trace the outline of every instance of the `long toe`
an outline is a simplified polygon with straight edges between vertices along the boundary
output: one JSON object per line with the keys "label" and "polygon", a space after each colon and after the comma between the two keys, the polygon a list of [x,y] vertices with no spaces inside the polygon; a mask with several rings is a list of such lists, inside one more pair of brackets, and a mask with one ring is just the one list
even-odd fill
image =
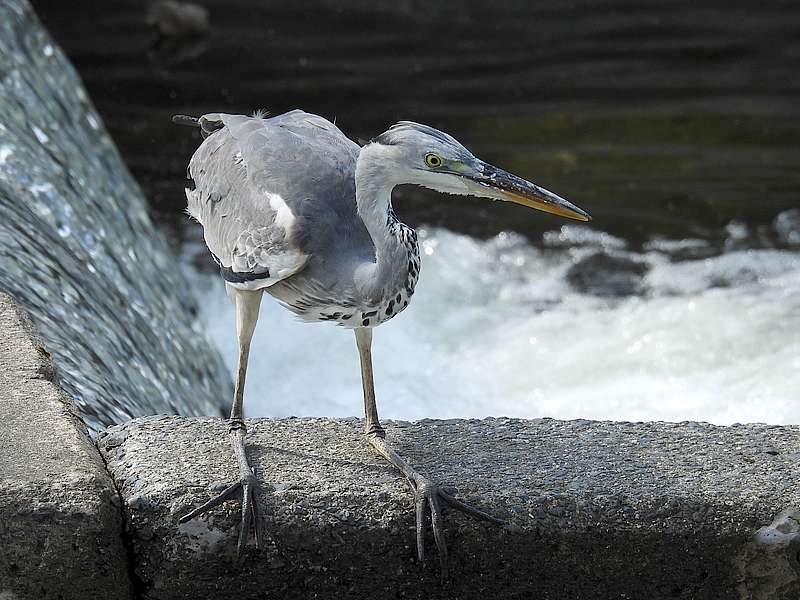
{"label": "long toe", "polygon": [[432,493],[428,499],[428,503],[430,508],[432,528],[440,560],[442,578],[447,578],[448,574],[448,558],[446,542],[445,543],[443,528],[443,518],[441,506],[439,499],[438,489],[436,492]]}
{"label": "long toe", "polygon": [[252,525],[255,542],[257,548],[261,548],[261,534],[259,530],[259,519],[256,515],[260,514],[259,499],[259,488],[257,480],[254,476],[250,476],[241,482],[242,495],[241,518],[239,537],[237,547],[237,554],[241,558],[249,536]]}
{"label": "long toe", "polygon": [[179,523],[184,523],[207,512],[211,509],[229,500],[234,499],[239,495],[242,486],[240,481],[229,486],[225,490],[202,505],[183,516],[179,518]]}
{"label": "long toe", "polygon": [[490,514],[482,510],[465,503],[459,499],[441,489],[439,491],[439,495],[444,502],[453,508],[463,513],[471,516],[477,519],[482,520],[499,525],[505,525],[506,521]]}

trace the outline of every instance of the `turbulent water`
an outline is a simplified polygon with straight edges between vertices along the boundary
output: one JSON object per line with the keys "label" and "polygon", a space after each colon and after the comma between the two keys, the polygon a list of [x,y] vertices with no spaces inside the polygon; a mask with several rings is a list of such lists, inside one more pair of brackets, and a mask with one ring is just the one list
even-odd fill
{"label": "turbulent water", "polygon": [[[643,420],[800,423],[800,271],[800,211],[788,211],[776,217],[772,231],[757,234],[734,222],[727,228],[725,241],[716,248],[701,240],[654,240],[634,251],[621,239],[584,227],[568,226],[545,235],[540,245],[530,245],[522,236],[506,233],[484,241],[440,229],[420,230],[423,256],[422,275],[411,308],[374,332],[374,356],[379,406],[382,417],[405,419],[500,416]],[[358,360],[352,333],[327,324],[303,325],[268,298],[256,331],[246,396],[246,409],[251,416],[360,415],[362,410]],[[233,371],[236,354],[233,308],[217,275],[194,273],[209,329]]]}

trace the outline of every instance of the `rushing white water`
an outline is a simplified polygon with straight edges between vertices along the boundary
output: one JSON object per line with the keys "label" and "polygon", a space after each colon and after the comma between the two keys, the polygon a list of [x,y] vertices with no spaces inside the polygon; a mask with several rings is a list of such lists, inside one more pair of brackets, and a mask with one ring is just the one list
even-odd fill
{"label": "rushing white water", "polygon": [[[624,241],[588,229],[569,226],[545,236],[544,248],[535,248],[515,234],[503,234],[485,242],[444,230],[421,231],[423,262],[421,279],[409,310],[374,331],[374,359],[380,416],[403,419],[500,416],[682,421],[800,423],[800,253],[792,250],[734,249],[707,259],[678,260],[675,255],[705,245],[697,240],[651,242],[643,253],[627,252]],[[245,404],[248,416],[362,415],[359,361],[352,333],[329,324],[304,325],[266,296],[252,349]],[[598,251],[647,264],[639,296],[605,297],[576,291],[566,276],[570,268]],[[209,331],[233,371],[237,356],[233,310],[218,275],[197,275]]]}

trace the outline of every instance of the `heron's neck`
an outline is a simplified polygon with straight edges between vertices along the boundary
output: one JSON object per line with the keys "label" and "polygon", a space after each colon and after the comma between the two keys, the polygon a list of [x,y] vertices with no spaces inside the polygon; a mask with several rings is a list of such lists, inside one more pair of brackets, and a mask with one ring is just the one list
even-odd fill
{"label": "heron's neck", "polygon": [[398,303],[398,311],[406,307],[416,284],[419,266],[419,252],[416,233],[411,228],[399,222],[394,215],[391,205],[391,194],[395,186],[407,182],[403,180],[391,147],[373,143],[363,147],[357,161],[355,178],[357,210],[372,240],[375,253],[375,263],[361,265],[354,279],[367,304],[371,306],[381,306],[390,298],[387,310],[391,312],[393,303]]}
{"label": "heron's neck", "polygon": [[396,223],[391,207],[391,196],[393,188],[404,182],[397,180],[391,161],[387,155],[385,147],[378,144],[369,144],[362,149],[357,162],[355,179],[356,183],[356,200],[358,213],[371,237],[376,251],[376,258],[378,263],[394,254],[401,245],[393,230]]}

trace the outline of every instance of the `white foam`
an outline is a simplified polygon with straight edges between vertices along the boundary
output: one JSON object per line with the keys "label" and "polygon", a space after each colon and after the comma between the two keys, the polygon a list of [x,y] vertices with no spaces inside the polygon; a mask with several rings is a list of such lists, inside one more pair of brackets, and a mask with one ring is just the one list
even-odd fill
{"label": "white foam", "polygon": [[9,145],[5,144],[0,147],[0,166],[4,165],[7,161],[9,157],[13,154],[14,148]]}
{"label": "white foam", "polygon": [[[640,256],[651,265],[645,296],[611,300],[575,293],[566,282],[565,272],[582,251],[573,249],[537,249],[508,233],[485,242],[439,229],[422,236],[423,271],[411,308],[373,332],[376,387],[381,416],[402,419],[502,416],[650,420],[701,420],[722,424],[750,421],[774,423],[800,422],[800,253],[775,250],[733,251],[715,258],[670,263],[661,252],[649,251]],[[251,354],[245,405],[248,415],[292,415],[361,416],[362,406],[358,358],[352,333],[326,324],[301,324],[273,301],[265,299]],[[197,275],[203,286],[201,297],[210,333],[234,372],[236,353],[233,309],[217,276]],[[604,246],[621,247],[607,237]]]}

